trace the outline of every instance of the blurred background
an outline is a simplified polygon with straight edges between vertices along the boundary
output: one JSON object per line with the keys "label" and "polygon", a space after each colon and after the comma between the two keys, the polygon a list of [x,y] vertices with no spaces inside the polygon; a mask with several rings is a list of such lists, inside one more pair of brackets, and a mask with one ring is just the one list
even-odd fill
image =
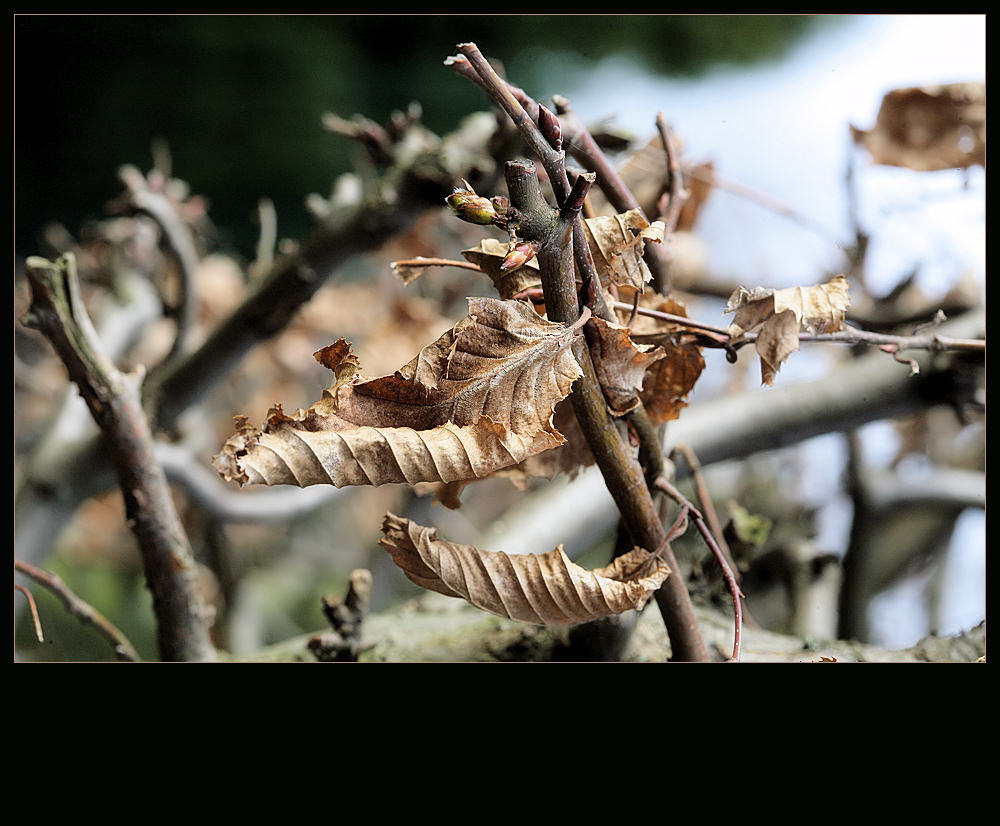
{"label": "blurred background", "polygon": [[[349,140],[321,129],[321,113],[360,114],[379,122],[417,100],[428,128],[444,135],[469,113],[487,108],[484,93],[441,66],[458,42],[471,41],[502,64],[511,80],[541,101],[557,93],[569,97],[582,120],[632,135],[640,146],[654,135],[653,118],[662,111],[683,144],[686,162],[710,161],[720,182],[702,209],[695,232],[699,266],[719,281],[779,287],[815,283],[847,268],[858,219],[871,237],[865,284],[875,298],[905,286],[934,301],[961,289],[981,299],[985,290],[985,169],[927,172],[872,165],[850,142],[849,124],[871,128],[884,93],[904,86],[985,80],[985,17],[976,15],[832,16],[80,16],[15,16],[15,259],[50,251],[45,233],[55,223],[74,236],[107,217],[106,204],[121,192],[118,168],[131,163],[145,171],[166,154],[172,173],[205,199],[210,225],[203,237],[204,251],[226,256],[236,272],[252,263],[260,234],[258,200],[273,201],[279,238],[302,239],[314,221],[304,207],[306,194],[328,193],[335,178],[355,167],[358,153]],[[876,595],[870,609],[870,640],[889,646],[909,645],[930,631],[953,634],[985,617],[985,514],[974,508],[962,511],[931,564],[913,564]],[[238,525],[226,541],[243,548],[242,571],[279,570],[256,595],[232,644],[249,648],[321,626],[316,587],[341,588],[350,565],[371,563],[363,530],[332,572],[327,549],[316,543],[342,516],[259,536]],[[797,473],[795,520],[806,520],[817,552],[841,557],[849,541],[851,506],[840,485],[846,464],[843,437],[836,433],[764,459],[757,474]],[[118,516],[107,498],[80,514],[48,563],[121,623],[141,626],[148,611],[140,577],[120,578],[130,539],[126,534],[117,553],[101,542],[79,544],[102,513]],[[109,652],[52,604],[45,623],[61,641],[40,651],[21,622],[15,646],[24,658],[106,658]],[[875,466],[925,471],[931,460],[907,455],[899,428],[878,422],[860,432],[865,460]],[[55,405],[57,380],[53,377],[34,406],[18,404],[18,473]],[[335,308],[317,299],[311,312],[317,321],[296,351],[306,354],[365,322],[334,318]],[[812,351],[796,354],[779,376],[779,384],[822,375],[835,356]],[[694,400],[734,390],[722,359],[710,360]],[[305,387],[261,391],[291,408],[317,399],[322,379],[311,374]],[[258,422],[265,412],[230,394],[221,401],[222,439],[228,417],[242,411]],[[692,315],[721,324],[719,300],[693,298]],[[391,493],[372,491],[372,502],[355,509],[376,525]],[[384,265],[371,264],[352,275],[388,289]],[[275,565],[282,543],[305,545],[292,566]],[[498,515],[487,507],[470,521],[464,542]],[[396,582],[377,591],[384,604],[413,591]],[[445,276],[452,299],[482,289]],[[22,365],[40,358],[38,345],[17,340]],[[975,424],[942,429],[977,446]],[[410,319],[428,336],[448,319]],[[854,212],[845,179],[849,161],[856,175]],[[136,642],[152,657],[149,623]],[[384,562],[371,565],[387,579],[398,574]],[[14,393],[28,399],[30,389],[18,380]],[[717,482],[734,491],[733,473]],[[416,295],[437,299],[421,286]]]}

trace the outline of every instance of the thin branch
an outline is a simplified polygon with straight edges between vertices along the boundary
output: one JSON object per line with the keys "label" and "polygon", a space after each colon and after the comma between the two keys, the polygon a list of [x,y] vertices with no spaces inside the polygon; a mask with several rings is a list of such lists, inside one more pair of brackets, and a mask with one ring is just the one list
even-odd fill
{"label": "thin branch", "polygon": [[[30,612],[32,616],[36,638],[40,643],[44,641],[44,637],[36,603],[31,593],[20,584],[15,583],[14,588],[22,592],[28,601]],[[16,559],[15,561],[15,569],[17,566]]]}
{"label": "thin branch", "polygon": [[[728,337],[728,329],[704,322],[700,322],[687,317],[639,306],[636,310],[637,314],[673,323],[684,327],[711,332]],[[632,313],[633,304],[628,302],[614,301],[613,308]]]}
{"label": "thin branch", "polygon": [[695,486],[699,502],[709,527],[718,545],[732,569],[735,579],[739,581],[740,575],[728,544],[725,539],[723,528],[716,511],[705,481],[701,465],[693,450],[688,445],[676,445],[669,455],[672,461],[678,453],[683,455],[690,469]]}
{"label": "thin branch", "polygon": [[[643,211],[637,199],[591,134],[575,114],[567,98],[557,95],[552,98],[561,120],[565,142],[570,154],[588,170],[597,174],[597,184],[616,211],[620,213],[635,209]],[[673,290],[669,271],[671,262],[665,239],[664,245],[651,244],[646,246],[644,257],[650,270],[654,289],[663,294],[668,294]],[[673,227],[667,229],[668,236]]]}
{"label": "thin branch", "polygon": [[666,229],[666,238],[675,229],[684,203],[688,197],[683,184],[683,173],[677,155],[676,149],[670,129],[662,113],[657,113],[656,124],[667,159],[669,202],[668,211],[664,218]]}
{"label": "thin branch", "polygon": [[[985,339],[954,338],[934,333],[927,333],[919,335],[901,336],[870,332],[854,328],[831,333],[799,333],[799,342],[834,342],[854,345],[859,344],[876,345],[891,353],[897,353],[904,350],[923,350],[934,352],[957,351],[961,350],[985,352]],[[740,338],[731,340],[732,346],[736,349],[756,341],[758,333],[749,333]]]}
{"label": "thin branch", "polygon": [[[887,348],[885,352],[896,353],[905,350],[924,350],[935,352],[966,350],[973,351],[985,351],[985,339],[956,338],[935,333],[905,336],[871,332],[855,328],[848,328],[837,332],[827,333],[799,333],[799,342],[833,342],[853,345],[866,344]],[[747,333],[737,338],[730,336],[726,328],[677,315],[639,306],[636,313],[689,328],[714,333],[725,337],[726,341],[719,341],[721,346],[727,346],[737,350],[749,344],[755,343],[758,337],[756,332]],[[615,309],[631,312],[633,307],[632,303],[617,301],[612,304]],[[644,339],[652,340],[658,334],[644,334]]]}
{"label": "thin branch", "polygon": [[61,358],[101,430],[104,442],[115,466],[126,507],[128,523],[137,538],[148,585],[152,593],[161,657],[170,660],[207,660],[216,657],[208,635],[207,613],[197,588],[195,564],[191,549],[173,504],[163,470],[156,461],[152,436],[142,408],[139,389],[142,373],[123,375],[105,354],[81,300],[74,256],[69,254],[54,264],[37,256],[27,259],[27,273],[32,292],[32,303],[25,322],[43,332]]}
{"label": "thin branch", "polygon": [[732,661],[739,662],[740,656],[742,621],[742,607],[741,600],[745,597],[738,585],[731,567],[708,527],[703,516],[664,476],[656,478],[655,485],[677,503],[694,518],[696,526],[721,567],[726,582],[732,596],[734,607],[734,637]]}
{"label": "thin branch", "polygon": [[[493,69],[474,43],[464,43],[457,46],[479,77],[479,84],[490,96],[498,106],[506,112],[544,168],[554,192],[558,206],[562,208],[570,194],[571,188],[565,166],[565,152],[552,147],[537,125],[537,103],[533,120],[511,88]],[[586,235],[582,217],[578,211],[572,226],[572,237],[574,257],[585,287],[589,283],[599,285],[600,281]],[[610,321],[614,321],[613,311],[606,305],[602,292],[595,289],[596,305],[594,309],[595,314]]]}
{"label": "thin branch", "polygon": [[[92,625],[111,645],[117,658],[122,661],[137,662],[141,659],[134,647],[123,633],[102,614],[68,588],[60,577],[38,568],[20,560],[14,559],[14,569],[29,577],[49,590],[60,599],[69,613],[85,624]],[[41,642],[40,629],[38,633]]]}
{"label": "thin branch", "polygon": [[196,318],[198,301],[196,283],[199,258],[191,232],[178,213],[175,206],[166,195],[151,188],[146,178],[135,167],[125,166],[120,170],[119,177],[127,187],[126,204],[131,211],[148,216],[158,225],[162,234],[162,242],[167,252],[176,261],[179,275],[179,304],[175,309],[177,329],[173,343],[165,361],[168,361],[187,351]]}
{"label": "thin branch", "polygon": [[688,175],[710,185],[757,204],[762,207],[794,222],[818,235],[841,251],[848,252],[844,244],[835,238],[827,228],[774,198],[737,182],[723,177],[711,170],[704,170],[693,167],[688,169]]}

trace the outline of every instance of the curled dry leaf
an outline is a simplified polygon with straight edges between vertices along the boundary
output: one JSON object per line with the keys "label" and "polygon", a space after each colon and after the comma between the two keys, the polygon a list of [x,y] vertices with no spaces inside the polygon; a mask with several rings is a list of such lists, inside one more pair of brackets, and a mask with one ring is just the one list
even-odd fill
{"label": "curled dry leaf", "polygon": [[[658,425],[678,418],[705,366],[702,350],[688,329],[673,323],[639,315],[635,320],[631,337],[633,341],[646,344],[659,344],[666,355],[652,364],[646,374],[640,396],[646,411],[652,422]],[[682,303],[673,299],[662,300],[658,295],[648,299],[643,295],[641,303],[661,312],[687,317],[687,309]]]}
{"label": "curled dry leaf", "polygon": [[436,531],[390,513],[383,522],[381,543],[410,580],[427,589],[449,596],[461,597],[482,610],[507,618],[544,625],[562,625],[580,623],[642,607],[671,572],[661,560],[640,547],[614,560],[610,566],[589,572],[571,562],[560,547],[542,555],[511,555],[501,552],[482,551],[474,547],[438,539]]}
{"label": "curled dry leaf", "polygon": [[619,286],[629,286],[641,291],[652,276],[642,258],[644,242],[648,240],[663,243],[666,226],[658,220],[651,225],[640,210],[634,209],[622,214],[592,218],[584,220],[589,244],[602,282],[608,280]]}
{"label": "curled dry leaf", "polygon": [[850,302],[847,279],[841,274],[826,283],[810,287],[798,287],[776,290],[760,287],[751,291],[741,287],[731,295],[725,312],[736,313],[728,331],[733,340],[748,332],[759,329],[756,346],[761,362],[763,383],[771,385],[782,363],[799,345],[799,332],[803,328],[813,333],[833,332],[840,329]]}
{"label": "curled dry leaf", "polygon": [[501,267],[510,249],[508,244],[492,238],[482,239],[479,246],[462,251],[462,255],[470,262],[477,265],[489,276],[501,298],[508,299],[529,288],[540,287],[541,281],[539,266],[537,258],[532,258],[515,270],[502,270]]}
{"label": "curled dry leaf", "polygon": [[316,357],[337,374],[335,385],[309,409],[288,417],[278,406],[271,411],[262,432],[242,417],[237,418],[237,431],[213,462],[224,478],[245,484],[346,485],[456,481],[483,477],[564,442],[551,420],[555,405],[567,395],[581,371],[570,349],[578,330],[544,320],[523,302],[470,298],[470,315],[392,375],[364,381],[356,371],[357,364],[343,340],[319,352]]}
{"label": "curled dry leaf", "polygon": [[636,345],[629,336],[629,328],[610,323],[600,318],[593,318],[588,322],[587,331],[588,342],[596,373],[610,411],[615,416],[622,416],[636,407],[640,400],[639,393],[643,388],[643,379],[651,365],[666,356],[665,351],[654,345]]}
{"label": "curled dry leaf", "polygon": [[854,141],[870,152],[875,163],[909,168],[920,171],[966,168],[975,165],[986,166],[986,88],[984,83],[957,83],[953,84],[897,89],[889,92],[883,98],[874,128],[866,131],[851,126]]}

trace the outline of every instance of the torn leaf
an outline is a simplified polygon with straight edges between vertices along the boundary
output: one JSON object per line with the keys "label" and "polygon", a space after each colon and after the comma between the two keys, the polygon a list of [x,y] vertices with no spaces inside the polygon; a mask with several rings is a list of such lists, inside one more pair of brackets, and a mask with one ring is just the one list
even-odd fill
{"label": "torn leaf", "polygon": [[841,328],[850,302],[847,279],[841,274],[823,284],[809,287],[796,287],[777,290],[759,287],[751,291],[741,287],[731,295],[726,310],[735,314],[728,333],[734,340],[751,331],[758,331],[755,347],[761,358],[762,380],[764,384],[771,385],[784,360],[799,347],[799,333],[803,328],[811,333],[835,332]]}
{"label": "torn leaf", "polygon": [[663,243],[666,225],[659,221],[650,224],[639,208],[621,214],[591,218],[584,221],[589,245],[599,274],[603,282],[609,280],[618,286],[629,286],[641,291],[652,276],[642,258],[644,244],[646,240]]}
{"label": "torn leaf", "polygon": [[344,485],[457,481],[483,477],[564,442],[551,421],[555,405],[566,396],[581,372],[570,347],[579,331],[541,318],[523,302],[470,298],[470,315],[393,374],[365,381],[350,372],[357,364],[341,342],[319,352],[317,358],[338,373],[334,386],[308,410],[289,417],[277,406],[260,432],[240,416],[237,431],[213,462],[224,478],[245,484]]}
{"label": "torn leaf", "polygon": [[610,412],[615,416],[623,416],[638,405],[646,371],[656,362],[666,356],[662,349],[654,345],[637,345],[631,340],[629,328],[610,323],[600,318],[593,318],[588,323],[587,334],[588,342],[596,373]]}

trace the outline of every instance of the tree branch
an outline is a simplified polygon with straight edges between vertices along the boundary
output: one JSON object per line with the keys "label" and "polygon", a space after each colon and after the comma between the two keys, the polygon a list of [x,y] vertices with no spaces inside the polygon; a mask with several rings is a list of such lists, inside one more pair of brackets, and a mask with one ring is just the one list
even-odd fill
{"label": "tree branch", "polygon": [[[573,351],[583,371],[570,396],[574,411],[611,494],[635,543],[647,549],[656,549],[664,544],[665,533],[640,466],[621,438],[614,420],[610,415],[587,348],[577,344]],[[582,202],[582,197],[576,197],[554,223],[557,214],[546,205],[538,207],[538,185],[533,165],[522,162],[508,162],[506,173],[512,204],[521,213],[534,212],[525,223],[529,227],[548,228],[538,255],[547,314],[551,320],[573,323],[579,315],[570,242],[571,222],[579,213],[571,207]],[[669,577],[656,595],[667,628],[675,658],[679,660],[708,661],[709,655],[701,638],[685,584],[676,574]],[[662,557],[674,572],[679,569],[668,546]]]}
{"label": "tree branch", "polygon": [[104,353],[79,295],[79,287],[73,255],[64,256],[56,265],[38,257],[27,260],[27,272],[32,291],[32,302],[26,322],[42,331],[53,345],[79,389],[102,433],[117,472],[129,523],[138,541],[147,581],[153,596],[161,657],[171,660],[213,660],[215,652],[209,640],[205,609],[196,588],[196,567],[191,550],[173,505],[163,471],[155,460],[152,436],[140,403],[139,386],[141,375],[122,375]]}
{"label": "tree branch", "polygon": [[720,567],[732,597],[734,606],[734,638],[731,660],[737,662],[740,658],[742,623],[742,607],[741,600],[744,596],[737,583],[733,571],[726,557],[706,523],[703,515],[662,475],[655,480],[655,486],[666,494],[682,508],[681,518],[687,514],[693,516],[697,527]]}
{"label": "tree branch", "polygon": [[70,614],[85,624],[92,625],[111,645],[117,658],[121,661],[137,662],[141,659],[134,647],[123,633],[102,614],[68,588],[59,577],[15,558],[14,563],[15,569],[39,583],[57,596]]}

